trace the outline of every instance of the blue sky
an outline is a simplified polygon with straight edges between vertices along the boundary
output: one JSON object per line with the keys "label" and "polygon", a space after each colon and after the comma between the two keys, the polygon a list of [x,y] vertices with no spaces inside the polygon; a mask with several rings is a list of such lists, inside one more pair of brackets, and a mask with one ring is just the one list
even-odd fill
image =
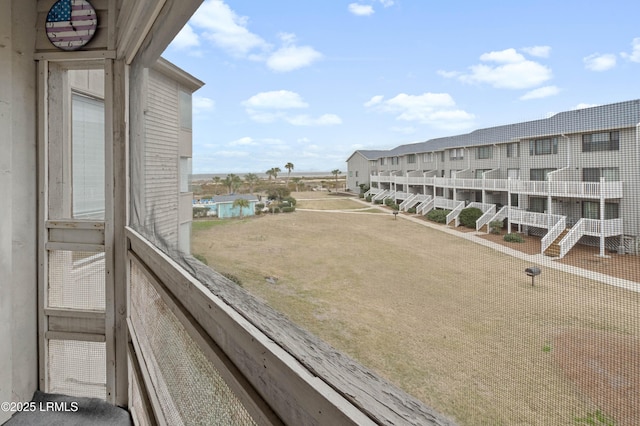
{"label": "blue sky", "polygon": [[357,149],[389,149],[401,144],[422,141],[436,137],[466,133],[479,128],[542,118],[561,111],[640,98],[640,3],[629,1],[433,1],[421,0],[291,1],[206,0],[162,56],[206,83],[194,96],[193,173],[261,172],[293,162],[296,172],[346,170],[346,159]]}

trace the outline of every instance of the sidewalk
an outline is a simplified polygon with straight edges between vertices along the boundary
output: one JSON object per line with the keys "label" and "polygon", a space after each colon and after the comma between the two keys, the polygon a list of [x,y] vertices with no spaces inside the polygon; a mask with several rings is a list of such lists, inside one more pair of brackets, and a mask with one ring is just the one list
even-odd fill
{"label": "sidewalk", "polygon": [[[478,232],[473,232],[465,233],[457,231],[448,227],[428,222],[406,214],[400,213],[397,217],[455,236],[459,238],[463,238],[475,243],[483,245],[510,256],[530,262],[534,265],[550,268],[600,282],[609,285],[640,293],[640,283],[623,279],[576,267],[556,262],[549,257],[541,254],[530,255],[478,237]],[[351,198],[371,208],[377,208],[391,214],[389,210],[379,205],[373,205],[359,198]]]}

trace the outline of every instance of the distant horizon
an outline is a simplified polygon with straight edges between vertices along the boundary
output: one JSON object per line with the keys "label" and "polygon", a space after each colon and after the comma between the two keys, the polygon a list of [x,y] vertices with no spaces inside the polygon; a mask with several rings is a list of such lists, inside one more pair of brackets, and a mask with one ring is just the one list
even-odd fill
{"label": "distant horizon", "polygon": [[[268,175],[264,172],[229,172],[227,173],[196,173],[192,174],[192,178],[197,179],[208,179],[212,178],[216,176],[223,178],[230,174],[241,176],[251,173],[255,174],[261,178],[268,178]],[[331,171],[305,171],[291,172],[289,175],[286,171],[278,173],[278,177],[284,177],[288,176],[293,177],[316,177],[333,176]],[[345,172],[341,170],[341,173],[337,176],[340,177],[345,176]]]}

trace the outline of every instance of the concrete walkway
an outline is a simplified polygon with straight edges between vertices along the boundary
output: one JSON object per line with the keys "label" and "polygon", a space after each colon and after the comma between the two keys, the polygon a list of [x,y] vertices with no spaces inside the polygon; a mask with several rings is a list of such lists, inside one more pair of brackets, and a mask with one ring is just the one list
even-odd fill
{"label": "concrete walkway", "polygon": [[[640,283],[619,278],[580,268],[556,262],[551,258],[542,254],[530,255],[519,251],[487,240],[479,237],[480,233],[476,232],[463,233],[447,227],[429,222],[407,214],[402,213],[397,215],[399,218],[449,234],[459,238],[463,238],[475,243],[483,245],[510,256],[529,262],[533,265],[554,269],[617,287],[640,293]],[[347,199],[356,201],[368,207],[356,210],[367,210],[372,208],[376,208],[392,216],[391,211],[379,205],[373,205],[365,201],[358,198],[347,198]],[[338,213],[348,213],[373,214],[380,215],[380,213],[372,213],[360,212],[352,210],[306,210],[310,211]]]}

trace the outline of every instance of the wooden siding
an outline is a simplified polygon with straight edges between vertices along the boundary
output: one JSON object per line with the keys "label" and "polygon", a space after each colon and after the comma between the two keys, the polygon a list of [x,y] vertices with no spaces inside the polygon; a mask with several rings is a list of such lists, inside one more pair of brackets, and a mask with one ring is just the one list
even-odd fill
{"label": "wooden siding", "polygon": [[168,242],[177,244],[179,202],[178,197],[178,182],[179,178],[178,161],[178,133],[179,129],[178,116],[178,88],[176,83],[162,74],[149,69],[147,92],[147,106],[144,125],[145,137],[144,171],[146,224]]}

